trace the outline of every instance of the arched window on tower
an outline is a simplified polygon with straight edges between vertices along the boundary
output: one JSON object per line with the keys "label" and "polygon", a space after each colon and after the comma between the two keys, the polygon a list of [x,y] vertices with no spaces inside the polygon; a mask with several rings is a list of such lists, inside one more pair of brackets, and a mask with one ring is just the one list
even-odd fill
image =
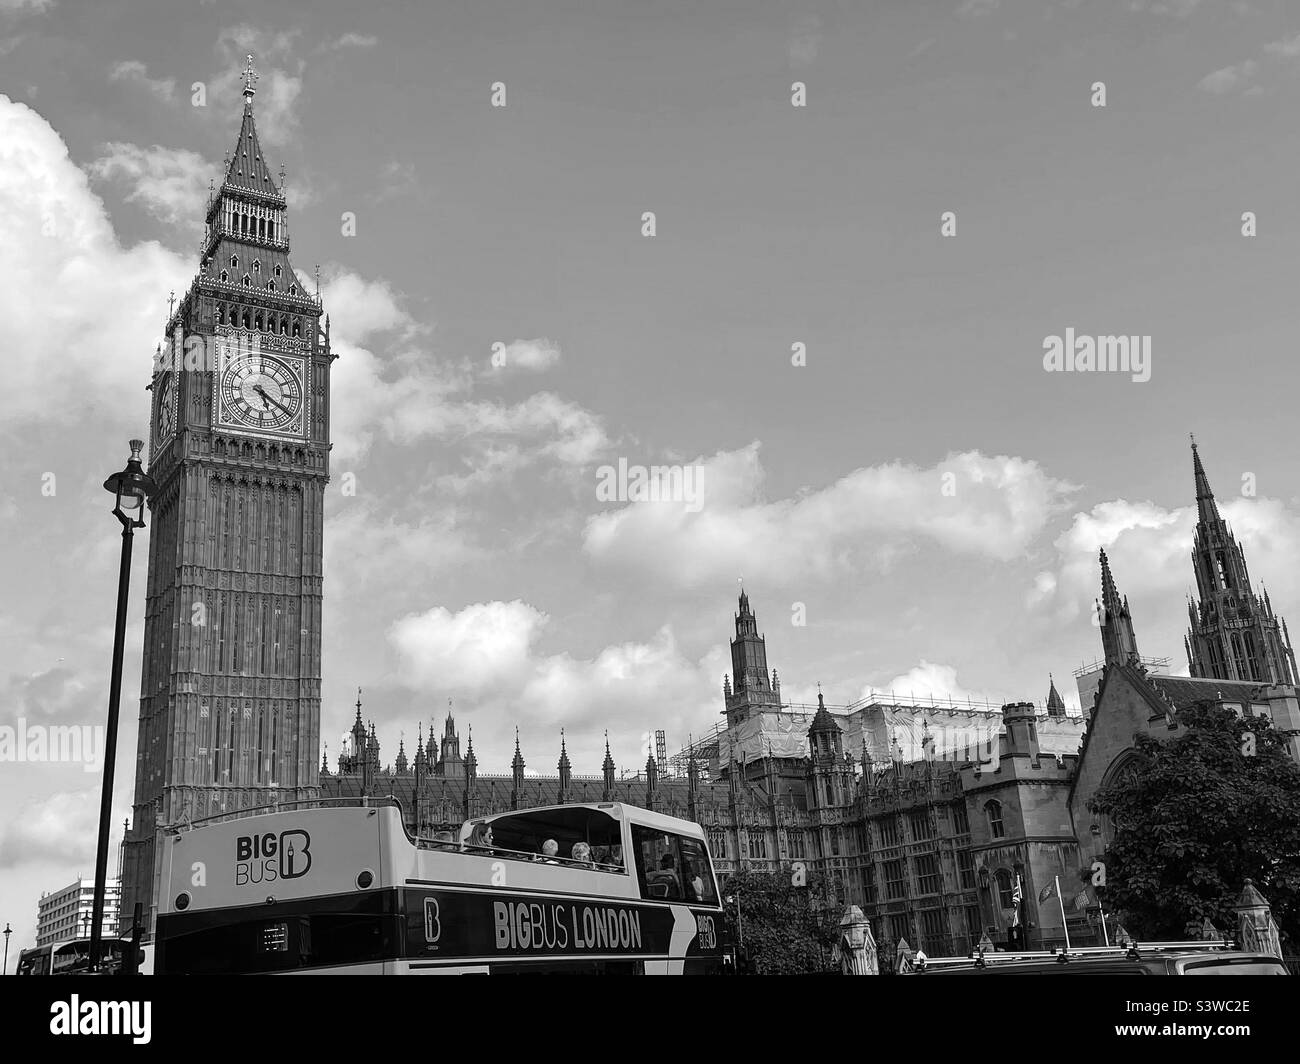
{"label": "arched window on tower", "polygon": [[263,331],[263,317],[260,311],[255,314],[255,328],[259,331]]}
{"label": "arched window on tower", "polygon": [[1251,680],[1261,680],[1265,679],[1260,672],[1253,632],[1248,630],[1243,633],[1243,639],[1249,671],[1248,675]]}
{"label": "arched window on tower", "polygon": [[1250,675],[1247,669],[1246,660],[1243,650],[1239,632],[1232,632],[1230,642],[1237,674],[1235,679],[1249,679]]}
{"label": "arched window on tower", "polygon": [[292,332],[292,337],[301,337],[301,319],[297,318],[293,319]]}
{"label": "arched window on tower", "polygon": [[260,274],[260,267],[261,265],[260,260],[254,260],[252,266],[253,274],[255,275]]}
{"label": "arched window on tower", "polygon": [[266,235],[266,224],[265,219],[258,219],[258,234],[260,239],[265,239]]}
{"label": "arched window on tower", "polygon": [[230,268],[233,270],[238,268],[238,260],[237,256],[232,255],[230,261]]}
{"label": "arched window on tower", "polygon": [[251,315],[249,310],[245,308],[242,315],[242,327],[246,329],[251,329]]}
{"label": "arched window on tower", "polygon": [[228,281],[228,274],[226,270],[222,270],[220,273],[220,281],[224,282]]}
{"label": "arched window on tower", "polygon": [[269,291],[275,291],[275,280],[269,280],[267,286]]}
{"label": "arched window on tower", "polygon": [[281,267],[278,263],[274,267],[273,271],[275,278],[280,278],[281,274]]}
{"label": "arched window on tower", "polygon": [[991,837],[996,839],[1005,837],[1002,807],[1000,802],[996,800],[990,800],[985,805],[985,810],[990,829]]}
{"label": "arched window on tower", "polygon": [[291,284],[289,288],[289,295],[297,295],[297,288],[296,284]]}
{"label": "arched window on tower", "polygon": [[251,287],[251,277],[246,273],[243,278],[243,283],[245,287]]}
{"label": "arched window on tower", "polygon": [[224,304],[217,304],[217,324],[221,325],[225,325],[225,309]]}
{"label": "arched window on tower", "polygon": [[999,907],[1003,910],[1009,910],[1015,908],[1014,893],[1014,885],[1011,872],[1004,868],[998,868],[995,873],[995,879],[997,886]]}

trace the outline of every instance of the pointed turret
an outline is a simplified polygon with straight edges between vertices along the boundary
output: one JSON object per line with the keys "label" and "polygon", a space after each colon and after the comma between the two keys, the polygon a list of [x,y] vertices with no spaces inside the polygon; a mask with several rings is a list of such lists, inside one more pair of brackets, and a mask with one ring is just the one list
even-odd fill
{"label": "pointed turret", "polygon": [[815,761],[824,761],[839,760],[842,756],[842,736],[839,727],[825,706],[823,693],[818,689],[818,707],[808,731],[810,753]]}
{"label": "pointed turret", "polygon": [[1100,620],[1105,663],[1109,665],[1138,664],[1140,659],[1127,600],[1119,597],[1106,553],[1103,548],[1100,552],[1100,562],[1102,577],[1102,595],[1098,605],[1097,615]]}
{"label": "pointed turret", "polygon": [[394,764],[397,774],[402,775],[406,775],[408,768],[408,762],[404,747],[404,736],[399,736],[399,749]]}
{"label": "pointed turret", "polygon": [[1199,521],[1206,524],[1217,523],[1221,520],[1214,497],[1201,461],[1194,437],[1192,437],[1191,444],[1193,460],[1196,497]]}
{"label": "pointed turret", "polygon": [[571,766],[566,747],[563,728],[561,734],[561,753],[557,765],[559,772],[559,801],[564,804],[570,800],[571,774]]}
{"label": "pointed turret", "polygon": [[615,784],[615,765],[610,750],[607,730],[605,736],[605,756],[602,765],[602,769],[604,788],[602,800],[609,801],[613,799]]}
{"label": "pointed turret", "polygon": [[1294,655],[1266,594],[1258,596],[1253,592],[1243,549],[1219,513],[1194,440],[1192,444],[1198,514],[1192,556],[1199,597],[1198,608],[1189,611],[1189,672],[1195,677],[1290,685],[1297,681]]}
{"label": "pointed turret", "polygon": [[518,728],[516,727],[516,738],[514,756],[511,763],[512,769],[512,782],[511,805],[512,809],[519,809],[523,796],[523,789],[525,762],[521,754]]}
{"label": "pointed turret", "polygon": [[1049,693],[1047,697],[1047,712],[1049,717],[1064,717],[1066,714],[1066,708],[1062,699],[1054,685],[1054,678],[1049,672]]}
{"label": "pointed turret", "polygon": [[777,708],[780,697],[774,692],[766,657],[765,637],[759,634],[756,618],[751,609],[747,595],[742,589],[734,618],[735,636],[731,642],[732,671],[730,677],[731,689],[724,678],[724,704],[729,726],[734,726],[765,707]]}

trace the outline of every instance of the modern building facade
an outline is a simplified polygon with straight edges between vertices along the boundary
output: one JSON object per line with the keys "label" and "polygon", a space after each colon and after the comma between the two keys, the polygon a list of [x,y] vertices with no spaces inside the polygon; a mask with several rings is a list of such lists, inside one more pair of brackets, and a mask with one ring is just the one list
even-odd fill
{"label": "modern building facade", "polygon": [[[74,939],[90,937],[93,915],[94,879],[78,879],[64,888],[42,895],[38,903],[38,917],[35,945],[39,947]],[[115,876],[106,880],[105,902],[101,928],[103,939],[115,938],[119,935],[121,896],[120,880]]]}

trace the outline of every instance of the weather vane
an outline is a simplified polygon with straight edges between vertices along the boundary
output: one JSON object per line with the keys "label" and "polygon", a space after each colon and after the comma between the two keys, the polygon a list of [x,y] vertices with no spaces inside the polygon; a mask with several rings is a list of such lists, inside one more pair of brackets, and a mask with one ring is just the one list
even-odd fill
{"label": "weather vane", "polygon": [[258,76],[253,67],[253,56],[248,53],[246,68],[241,74],[244,84],[243,95],[250,97],[255,94],[254,83],[258,80]]}

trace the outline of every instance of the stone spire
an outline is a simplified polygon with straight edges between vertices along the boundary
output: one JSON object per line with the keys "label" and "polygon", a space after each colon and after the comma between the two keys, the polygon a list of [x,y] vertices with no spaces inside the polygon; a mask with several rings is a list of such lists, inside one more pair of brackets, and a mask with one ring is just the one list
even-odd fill
{"label": "stone spire", "polygon": [[1293,686],[1300,676],[1284,624],[1273,613],[1268,595],[1254,594],[1243,550],[1218,511],[1194,441],[1193,458],[1197,497],[1198,517],[1192,555],[1199,599],[1197,606],[1189,605],[1189,630],[1185,642],[1191,676]]}
{"label": "stone spire", "polygon": [[615,790],[615,765],[610,750],[607,729],[605,735],[605,757],[602,764],[603,782],[604,787],[602,801],[613,801]]}
{"label": "stone spire", "polygon": [[1049,693],[1047,697],[1047,712],[1050,717],[1064,717],[1066,714],[1066,709],[1064,703],[1055,686],[1054,679],[1049,672]]}
{"label": "stone spire", "polygon": [[571,798],[571,766],[566,747],[563,728],[561,734],[561,754],[558,762],[559,778],[559,803],[567,803]]}
{"label": "stone spire", "polygon": [[1100,552],[1100,562],[1102,578],[1102,594],[1097,606],[1097,616],[1100,621],[1104,658],[1106,665],[1140,663],[1140,657],[1132,624],[1131,615],[1126,598],[1120,599],[1111,571],[1106,553],[1103,548]]}

